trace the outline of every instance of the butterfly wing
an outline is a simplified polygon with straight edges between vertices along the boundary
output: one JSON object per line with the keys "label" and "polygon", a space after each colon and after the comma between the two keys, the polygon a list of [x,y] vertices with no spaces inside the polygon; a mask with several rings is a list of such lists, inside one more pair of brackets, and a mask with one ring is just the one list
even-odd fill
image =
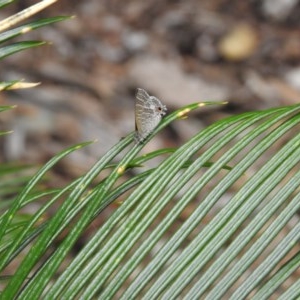
{"label": "butterfly wing", "polygon": [[157,107],[162,105],[158,99],[154,97],[149,96],[149,95],[145,90],[138,88],[136,95],[135,113],[135,117],[136,133],[135,138],[136,142],[140,142],[144,140],[154,129],[157,126],[161,119],[161,114],[157,111]]}
{"label": "butterfly wing", "polygon": [[141,133],[142,131],[144,120],[143,118],[145,113],[145,109],[147,109],[147,104],[150,98],[150,97],[146,91],[140,88],[138,88],[136,94],[135,113],[135,125],[137,134],[139,132]]}

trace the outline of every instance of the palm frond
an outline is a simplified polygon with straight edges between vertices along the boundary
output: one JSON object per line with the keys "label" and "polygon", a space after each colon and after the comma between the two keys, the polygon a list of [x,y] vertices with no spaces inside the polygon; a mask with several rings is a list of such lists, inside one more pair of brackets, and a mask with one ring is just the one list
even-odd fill
{"label": "palm frond", "polygon": [[[266,299],[288,280],[300,266],[299,252],[300,222],[296,215],[300,207],[299,194],[300,173],[297,168],[300,162],[299,105],[256,112],[252,112],[224,119],[206,128],[178,149],[162,149],[141,157],[136,157],[143,145],[134,145],[117,165],[113,161],[133,140],[132,134],[122,140],[103,156],[90,171],[63,189],[54,191],[49,201],[32,216],[29,222],[16,231],[15,242],[3,248],[1,263],[2,270],[15,260],[25,247],[29,248],[15,273],[7,279],[7,285],[2,293],[2,297],[26,299],[55,299],[59,298],[72,299],[80,297],[87,299],[130,299],[143,297],[147,299],[198,299],[204,296],[208,299],[221,299],[230,295],[232,299],[241,299],[250,295],[256,299]],[[94,235],[63,271],[57,272],[76,242],[95,218],[101,218],[107,206],[122,196],[122,203],[101,226]],[[4,238],[30,191],[52,165],[76,148],[72,148],[56,157],[35,176],[1,220],[0,232]],[[158,166],[143,170],[128,180],[118,182],[128,169],[140,168],[149,160],[161,155],[165,158]],[[147,140],[166,125],[199,106],[194,104],[168,115]],[[50,205],[62,197],[64,201],[52,218],[35,227]],[[283,294],[296,296],[299,282],[295,281]],[[179,218],[192,203],[198,204],[179,224]],[[99,175],[106,170],[111,172],[99,181]],[[66,236],[58,244],[57,239],[63,230]],[[251,171],[254,165],[258,170],[255,174]],[[237,182],[242,182],[241,186],[235,191]],[[47,251],[54,242],[50,256]],[[284,230],[285,236],[277,238]],[[288,226],[293,219],[293,227]]]}

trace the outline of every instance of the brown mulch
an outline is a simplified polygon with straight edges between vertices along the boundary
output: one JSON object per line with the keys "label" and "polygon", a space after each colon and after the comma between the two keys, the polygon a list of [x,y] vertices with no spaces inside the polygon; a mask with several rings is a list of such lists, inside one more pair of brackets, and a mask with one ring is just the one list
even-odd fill
{"label": "brown mulch", "polygon": [[[75,15],[76,18],[29,33],[25,39],[40,39],[50,41],[49,45],[16,54],[4,60],[0,72],[1,80],[22,79],[34,82],[41,82],[40,86],[34,89],[9,92],[1,95],[0,104],[17,104],[18,108],[1,116],[1,128],[12,129],[18,133],[4,138],[1,156],[3,160],[24,160],[28,162],[43,162],[63,148],[74,143],[98,139],[97,143],[81,154],[76,154],[74,160],[79,168],[86,168],[86,161],[92,162],[106,151],[121,138],[134,129],[134,92],[136,87],[142,87],[158,97],[165,103],[170,111],[192,102],[208,100],[229,100],[229,105],[194,113],[181,131],[182,122],[175,122],[173,126],[160,134],[155,141],[162,145],[178,145],[208,124],[227,115],[246,111],[297,103],[300,98],[300,30],[300,14],[299,3],[284,14],[267,11],[267,2],[215,0],[211,1],[125,1],[94,1],[60,1],[34,18],[60,15]],[[34,1],[23,1],[17,6],[9,7],[1,12],[1,18],[29,5]]]}

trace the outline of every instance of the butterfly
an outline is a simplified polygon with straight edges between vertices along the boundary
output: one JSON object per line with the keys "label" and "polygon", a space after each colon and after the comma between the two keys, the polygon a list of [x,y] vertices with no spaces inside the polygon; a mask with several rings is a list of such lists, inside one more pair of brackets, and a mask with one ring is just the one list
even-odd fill
{"label": "butterfly", "polygon": [[135,130],[136,128],[135,137],[135,142],[140,143],[154,130],[161,120],[163,115],[165,115],[167,110],[166,106],[162,104],[160,100],[154,96],[150,96],[144,89],[138,88],[136,93],[135,114]]}

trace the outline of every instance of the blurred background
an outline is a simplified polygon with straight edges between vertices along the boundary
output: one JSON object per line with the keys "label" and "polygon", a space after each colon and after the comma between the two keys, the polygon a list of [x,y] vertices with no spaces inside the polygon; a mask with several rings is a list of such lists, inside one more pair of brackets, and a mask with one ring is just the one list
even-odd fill
{"label": "blurred background", "polygon": [[[6,92],[0,94],[0,105],[17,105],[16,109],[0,114],[0,130],[14,130],[14,133],[1,138],[0,161],[17,161],[42,164],[59,151],[75,143],[98,139],[97,143],[71,155],[59,172],[72,177],[82,173],[112,146],[123,137],[134,130],[134,94],[137,87],[143,88],[160,99],[168,108],[169,112],[191,103],[201,101],[228,101],[229,105],[204,108],[192,113],[188,119],[177,121],[161,132],[146,146],[148,151],[162,147],[176,147],[213,122],[232,114],[297,103],[300,99],[300,0],[252,0],[247,1],[217,0],[167,0],[130,1],[104,0],[79,1],[62,0],[37,15],[33,19],[61,15],[75,15],[73,19],[37,30],[26,35],[21,39],[44,40],[51,42],[47,45],[20,53],[1,61],[0,75],[1,81],[19,79],[31,82],[42,82],[39,86],[32,89]],[[32,5],[37,1],[22,1],[0,12],[1,19]]]}
{"label": "blurred background", "polygon": [[[167,107],[170,112],[190,103],[202,101],[228,101],[228,105],[204,107],[190,114],[188,118],[174,122],[162,131],[145,147],[144,151],[156,150],[162,147],[177,147],[210,124],[231,115],[253,110],[258,110],[298,103],[300,99],[300,0],[187,0],[183,1],[175,0],[91,0],[81,1],[61,0],[32,18],[36,19],[62,15],[75,15],[73,19],[39,29],[23,36],[22,40],[47,40],[50,44],[16,54],[1,61],[0,81],[23,79],[28,82],[42,82],[39,86],[32,89],[11,91],[0,93],[0,105],[18,105],[15,109],[0,114],[0,130],[14,130],[13,134],[0,137],[0,161],[43,164],[60,151],[79,142],[98,140],[94,144],[72,154],[54,167],[50,185],[57,187],[81,175],[109,149],[123,137],[134,130],[134,114],[135,92],[137,87],[143,88],[160,99]],[[39,1],[22,0],[0,11],[1,20]],[[235,186],[227,193],[214,210],[202,223],[208,223],[212,215],[231,199]],[[178,222],[182,222],[194,211],[201,197],[186,208]],[[258,164],[253,166],[236,186],[241,185],[259,168]],[[74,248],[80,249],[88,238],[87,234]],[[95,221],[94,230],[103,222],[103,215]],[[278,240],[287,234],[288,229],[279,235]],[[210,181],[208,188],[216,183]],[[298,273],[291,282],[300,277]],[[110,211],[106,209],[105,214],[109,215]],[[265,157],[272,157],[268,152]]]}

